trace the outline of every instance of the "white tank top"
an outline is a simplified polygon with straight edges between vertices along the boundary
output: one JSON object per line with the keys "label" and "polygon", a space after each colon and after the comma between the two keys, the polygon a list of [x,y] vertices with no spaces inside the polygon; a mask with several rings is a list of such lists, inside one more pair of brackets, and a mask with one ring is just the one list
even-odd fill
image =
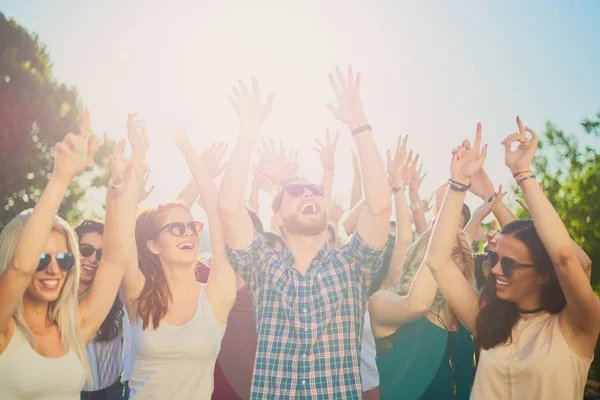
{"label": "white tank top", "polygon": [[543,313],[528,320],[520,319],[513,328],[512,343],[505,345],[500,345],[488,350],[482,350],[471,396],[472,400],[568,399],[582,399],[588,372],[592,359],[585,359],[573,351],[566,341],[561,331],[558,314],[554,315]]}
{"label": "white tank top", "polygon": [[175,399],[182,400],[211,399],[214,383],[214,367],[226,326],[216,320],[206,294],[206,285],[202,284],[195,313],[191,320],[180,326],[174,327],[162,320],[155,331],[151,325],[143,331],[141,318],[130,324],[132,340],[132,359],[133,371],[129,382],[132,398],[147,399]]}
{"label": "white tank top", "polygon": [[379,386],[379,376],[376,361],[376,350],[375,339],[372,330],[369,311],[367,310],[365,313],[363,331],[361,352],[360,365],[360,369],[363,391],[364,392],[375,388]]}
{"label": "white tank top", "polygon": [[44,357],[34,350],[19,328],[15,328],[13,335],[7,347],[0,356],[0,400],[62,400],[69,399],[76,400],[80,398],[80,392],[84,384],[85,378],[83,367],[79,359],[73,350],[69,350],[66,355],[56,358]]}

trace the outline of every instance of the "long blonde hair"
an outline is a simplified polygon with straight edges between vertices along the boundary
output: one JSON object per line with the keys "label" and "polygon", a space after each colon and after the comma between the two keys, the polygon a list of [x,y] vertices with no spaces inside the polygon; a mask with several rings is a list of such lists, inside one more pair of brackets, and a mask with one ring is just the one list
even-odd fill
{"label": "long blonde hair", "polygon": [[[403,296],[408,294],[413,281],[420,266],[426,255],[427,249],[432,233],[432,227],[421,235],[416,241],[412,243],[407,252],[403,268],[403,273],[398,284],[394,285],[389,289]],[[472,246],[469,238],[467,234],[461,231],[457,231],[456,241],[452,251],[451,257],[453,261],[459,268],[469,283],[474,285],[474,256]],[[438,288],[434,302],[435,305],[444,302],[444,298]]]}
{"label": "long blonde hair", "polygon": [[[49,303],[48,314],[50,321],[57,324],[63,344],[74,351],[82,363],[85,372],[89,374],[89,368],[85,343],[83,339],[77,322],[78,308],[78,290],[81,265],[77,237],[71,226],[59,216],[54,216],[52,230],[64,235],[67,242],[68,251],[72,253],[75,261],[74,268],[68,273],[64,284],[57,300]],[[4,274],[11,262],[20,236],[27,221],[31,215],[32,209],[22,212],[13,218],[5,227],[0,234],[0,276]],[[33,344],[34,338],[24,319],[23,301],[21,299],[13,316],[17,327],[28,340]]]}

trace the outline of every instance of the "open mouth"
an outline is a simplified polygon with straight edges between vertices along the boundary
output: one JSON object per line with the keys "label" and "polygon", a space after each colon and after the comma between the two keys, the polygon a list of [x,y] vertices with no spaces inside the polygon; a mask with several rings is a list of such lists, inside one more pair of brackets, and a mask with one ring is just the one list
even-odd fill
{"label": "open mouth", "polygon": [[318,207],[316,204],[312,203],[307,203],[302,206],[300,210],[301,214],[306,215],[316,215],[318,211]]}
{"label": "open mouth", "polygon": [[177,244],[177,248],[181,250],[193,250],[194,248],[194,244],[191,242],[186,242],[182,243],[181,242],[178,246]]}
{"label": "open mouth", "polygon": [[508,282],[504,281],[503,281],[499,279],[496,279],[496,285],[498,286],[500,286],[507,287],[512,285]]}
{"label": "open mouth", "polygon": [[42,279],[44,280],[40,280],[41,285],[43,289],[50,290],[54,290],[58,288],[58,279]]}
{"label": "open mouth", "polygon": [[84,264],[82,264],[82,268],[87,271],[91,272],[95,272],[96,271],[96,267],[92,267]]}

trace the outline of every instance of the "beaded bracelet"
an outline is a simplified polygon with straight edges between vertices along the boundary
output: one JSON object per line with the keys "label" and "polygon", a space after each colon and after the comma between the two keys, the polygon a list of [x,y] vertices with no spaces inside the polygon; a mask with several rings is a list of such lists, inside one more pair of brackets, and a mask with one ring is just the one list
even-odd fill
{"label": "beaded bracelet", "polygon": [[365,131],[371,131],[372,129],[371,125],[366,125],[355,128],[351,131],[351,135],[354,136]]}
{"label": "beaded bracelet", "polygon": [[451,189],[458,192],[464,192],[471,188],[471,182],[467,185],[461,183],[450,179],[448,180],[449,188]]}

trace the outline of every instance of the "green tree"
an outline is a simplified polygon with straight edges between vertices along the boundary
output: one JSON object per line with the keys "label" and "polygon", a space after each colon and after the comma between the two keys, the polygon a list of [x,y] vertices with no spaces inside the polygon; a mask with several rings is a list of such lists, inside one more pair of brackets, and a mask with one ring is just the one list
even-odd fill
{"label": "green tree", "polygon": [[[574,134],[566,134],[551,122],[547,122],[544,134],[540,135],[539,148],[533,167],[539,182],[541,183],[547,196],[560,215],[571,236],[586,252],[592,260],[592,276],[591,281],[596,293],[600,295],[600,218],[600,155],[599,151],[600,125],[600,112],[593,118],[584,120],[581,124],[586,135],[580,141]],[[600,379],[600,346],[596,346],[595,363],[592,369],[592,376],[596,379]],[[521,218],[527,218],[527,214],[522,209],[516,214]]]}
{"label": "green tree", "polygon": [[[13,20],[9,20],[0,12],[0,231],[14,215],[34,205],[46,184],[52,170],[53,160],[53,145],[70,132],[78,133],[82,114],[82,107],[76,90],[58,82],[53,75],[51,62],[45,46],[40,43],[37,35],[31,34]],[[74,221],[83,215],[78,205],[89,187],[106,186],[108,178],[108,156],[112,145],[106,138],[95,159],[96,165],[88,171],[69,187],[60,210],[61,215],[69,220]]]}

